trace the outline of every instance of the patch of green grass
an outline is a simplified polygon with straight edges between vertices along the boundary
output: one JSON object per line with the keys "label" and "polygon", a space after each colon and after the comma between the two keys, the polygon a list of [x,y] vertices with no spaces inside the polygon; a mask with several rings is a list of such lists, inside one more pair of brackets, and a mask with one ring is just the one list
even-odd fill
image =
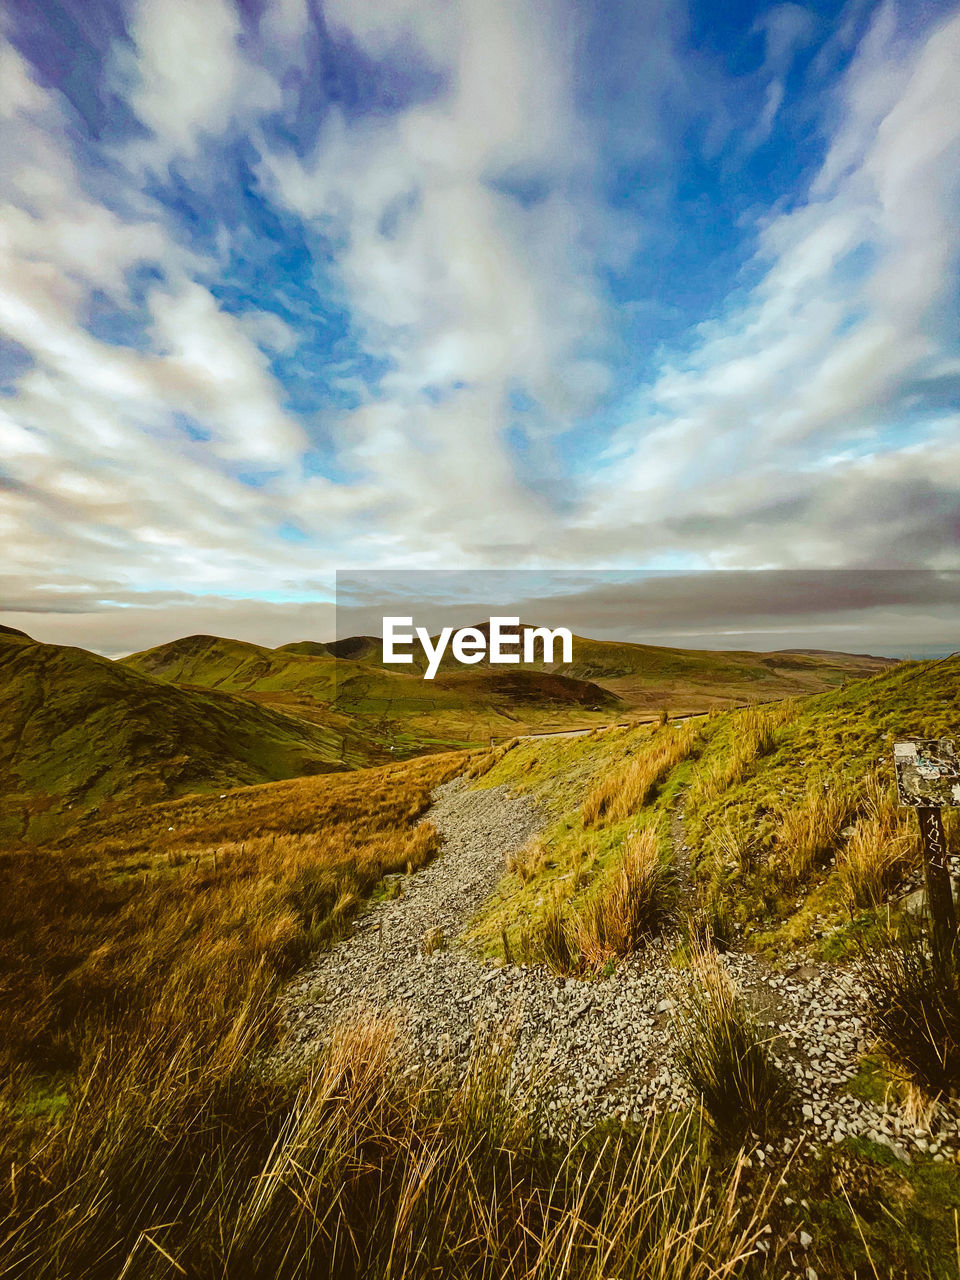
{"label": "patch of green grass", "polygon": [[154,800],[343,769],[343,736],[336,731],[214,690],[183,690],[76,648],[25,642],[0,635],[0,790],[4,797],[0,836],[42,839],[94,808],[107,812],[125,802]]}
{"label": "patch of green grass", "polygon": [[877,1054],[868,1054],[861,1060],[857,1073],[846,1082],[845,1090],[853,1096],[878,1106],[884,1106],[892,1096],[897,1096],[897,1084],[882,1057]]}
{"label": "patch of green grass", "polygon": [[917,1159],[906,1165],[887,1147],[862,1138],[848,1138],[835,1146],[825,1146],[794,1165],[788,1176],[786,1191],[796,1202],[791,1211],[814,1241],[803,1259],[822,1277],[838,1280],[896,1277],[901,1280],[956,1280],[960,1274],[957,1217],[960,1212],[960,1167],[953,1163]]}
{"label": "patch of green grass", "polygon": [[[872,875],[883,893],[893,892],[910,863],[907,825],[890,812],[882,794],[892,778],[892,743],[903,736],[950,736],[960,722],[960,659],[938,663],[910,663],[840,689],[808,698],[796,706],[794,715],[774,727],[764,750],[741,768],[729,769],[727,762],[737,750],[737,715],[720,716],[697,769],[725,780],[721,787],[691,787],[687,808],[687,838],[694,847],[698,880],[726,897],[757,945],[776,952],[814,943],[833,959],[851,952],[856,943],[875,934],[874,916],[855,909],[855,887]],[[756,867],[731,867],[727,834],[733,827],[750,834]],[[957,839],[957,818],[949,818],[948,841]]]}

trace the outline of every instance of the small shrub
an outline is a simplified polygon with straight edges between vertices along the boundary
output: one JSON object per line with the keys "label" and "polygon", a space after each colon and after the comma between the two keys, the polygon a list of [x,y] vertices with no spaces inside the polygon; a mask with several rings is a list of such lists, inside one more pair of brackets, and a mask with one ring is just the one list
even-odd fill
{"label": "small shrub", "polygon": [[956,956],[934,957],[926,928],[912,935],[888,934],[875,949],[863,954],[862,972],[869,1000],[872,1026],[885,1052],[918,1086],[936,1093],[960,1087],[960,975]]}
{"label": "small shrub", "polygon": [[516,874],[522,883],[526,884],[544,868],[548,852],[546,844],[541,836],[535,835],[519,850],[508,853],[506,860],[506,869],[509,874]]}
{"label": "small shrub", "polygon": [[544,963],[556,973],[565,974],[573,972],[579,959],[575,938],[575,930],[563,900],[557,895],[553,895],[543,915],[534,925],[520,931],[519,954],[523,963]]}
{"label": "small shrub", "polygon": [[680,1008],[679,1064],[689,1084],[698,1095],[717,1138],[725,1145],[738,1146],[752,1134],[760,1138],[772,1131],[793,1102],[793,1085],[773,1058],[771,1039],[749,1009],[715,952],[702,948],[694,957],[689,988]]}
{"label": "small shrub", "polygon": [[712,846],[715,854],[728,870],[740,876],[749,876],[756,870],[761,860],[765,847],[765,841],[755,825],[751,825],[741,820],[725,819],[712,832]]}

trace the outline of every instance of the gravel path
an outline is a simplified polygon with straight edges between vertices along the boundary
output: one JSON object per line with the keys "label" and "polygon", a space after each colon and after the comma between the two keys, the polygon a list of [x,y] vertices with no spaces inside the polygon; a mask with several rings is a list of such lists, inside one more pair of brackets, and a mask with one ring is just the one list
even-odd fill
{"label": "gravel path", "polygon": [[[438,788],[429,817],[444,837],[441,855],[423,870],[397,879],[400,896],[374,905],[358,922],[356,933],[319,957],[287,990],[286,1007],[288,1030],[282,1056],[293,1066],[312,1057],[338,1020],[360,1010],[392,1011],[406,1029],[416,1061],[465,1067],[478,1028],[516,1022],[520,1068],[547,1068],[552,1107],[573,1110],[584,1122],[609,1115],[638,1120],[651,1104],[666,1106],[693,1102],[675,1067],[675,1005],[681,973],[669,962],[670,943],[658,943],[620,964],[610,978],[583,981],[558,977],[541,966],[481,965],[454,941],[501,880],[506,855],[522,846],[542,822],[528,798],[512,798],[504,787],[470,790],[460,778]],[[838,1141],[848,1134],[866,1135],[907,1159],[911,1149],[929,1152],[938,1160],[955,1158],[960,1141],[960,1111],[951,1103],[929,1127],[908,1125],[902,1113],[857,1099],[845,1090],[867,1048],[863,997],[852,969],[825,964],[791,966],[776,972],[758,956],[738,952],[725,957],[728,968],[776,1037],[778,1058],[798,1082],[804,1131],[822,1141]],[[426,955],[423,942],[430,931],[440,931],[446,943]]]}

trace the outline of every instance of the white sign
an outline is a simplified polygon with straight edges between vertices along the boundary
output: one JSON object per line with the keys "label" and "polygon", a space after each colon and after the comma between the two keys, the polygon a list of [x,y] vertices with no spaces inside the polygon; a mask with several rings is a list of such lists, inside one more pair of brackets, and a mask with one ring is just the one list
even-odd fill
{"label": "white sign", "polygon": [[947,807],[960,806],[960,762],[954,740],[944,739],[912,739],[894,743],[894,760],[899,801],[902,806],[915,807]]}

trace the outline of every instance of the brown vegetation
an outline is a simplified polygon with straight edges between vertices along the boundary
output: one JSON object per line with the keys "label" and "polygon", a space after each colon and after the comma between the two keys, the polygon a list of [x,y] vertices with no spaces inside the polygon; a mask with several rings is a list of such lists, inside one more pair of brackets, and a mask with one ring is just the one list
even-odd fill
{"label": "brown vegetation", "polygon": [[0,1158],[11,1175],[0,1183],[0,1251],[3,1275],[22,1280],[214,1278],[353,1280],[369,1277],[529,1280],[588,1280],[607,1275],[629,1280],[719,1280],[744,1274],[770,1208],[772,1181],[754,1187],[746,1209],[742,1159],[725,1171],[712,1170],[697,1146],[695,1125],[652,1119],[638,1132],[623,1131],[605,1141],[548,1142],[542,1137],[537,1091],[511,1083],[511,1039],[498,1035],[482,1043],[462,1084],[454,1085],[405,1071],[406,1049],[390,1023],[365,1021],[343,1027],[316,1068],[301,1085],[252,1076],[250,1060],[264,1031],[262,1002],[253,1001],[216,1040],[173,1027],[136,1041],[90,1046],[68,1119],[56,1126],[21,1127],[14,1141],[0,1129]]}
{"label": "brown vegetation", "polygon": [[28,1058],[41,1067],[54,1067],[74,1062],[87,1029],[120,1026],[127,1017],[171,1023],[229,1018],[245,997],[251,981],[264,982],[301,962],[311,949],[337,936],[385,874],[419,867],[437,851],[437,835],[431,824],[418,824],[434,787],[464,767],[466,755],[431,756],[373,770],[306,778],[128,810],[60,847],[16,847],[0,854],[5,893],[0,922],[0,1043],[9,1063]]}
{"label": "brown vegetation", "polygon": [[680,1008],[679,1062],[690,1086],[699,1097],[715,1133],[720,1141],[737,1147],[752,1135],[761,1139],[782,1123],[793,1101],[793,1087],[774,1059],[770,1036],[747,1007],[727,969],[712,948],[696,948],[689,987]]}
{"label": "brown vegetation", "polygon": [[656,731],[650,743],[631,760],[597,785],[584,800],[581,811],[584,825],[612,824],[624,820],[648,803],[655,789],[679,763],[690,755],[702,732],[700,724],[691,722],[675,728],[665,724]]}
{"label": "brown vegetation", "polygon": [[777,869],[783,885],[788,888],[804,883],[815,866],[835,850],[843,827],[853,808],[854,798],[849,789],[835,779],[831,783],[822,778],[813,778],[808,784],[801,802],[784,810],[780,815],[777,836]]}
{"label": "brown vegetation", "polygon": [[649,828],[634,833],[629,839],[615,873],[593,893],[581,907],[572,906],[556,893],[535,923],[520,932],[519,951],[525,962],[546,964],[557,973],[598,973],[611,961],[634,953],[653,937],[660,935],[676,918],[677,899],[676,878],[672,868],[660,855],[656,830]]}
{"label": "brown vegetation", "polygon": [[898,887],[908,872],[919,865],[920,855],[919,829],[912,812],[898,808],[893,784],[885,784],[877,772],[867,777],[862,802],[863,810],[842,850],[838,863],[841,891],[851,913],[882,906],[891,892]]}

